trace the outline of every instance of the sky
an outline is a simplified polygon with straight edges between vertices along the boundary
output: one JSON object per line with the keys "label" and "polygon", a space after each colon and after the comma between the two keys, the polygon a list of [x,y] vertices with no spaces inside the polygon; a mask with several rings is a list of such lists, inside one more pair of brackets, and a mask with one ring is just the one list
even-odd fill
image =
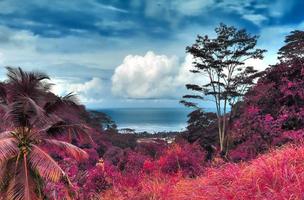
{"label": "sky", "polygon": [[[245,28],[249,32],[260,36],[257,46],[268,50],[263,61],[251,60],[246,63],[252,65],[261,70],[265,69],[269,64],[275,64],[278,50],[283,44],[284,38],[290,31],[304,28],[304,15],[302,11],[304,6],[304,1],[300,0],[255,0],[128,0],[29,0],[25,1],[13,0],[0,0],[0,79],[4,81],[6,72],[4,66],[21,67],[25,70],[36,70],[47,73],[51,78],[51,82],[55,84],[52,91],[60,96],[72,92],[78,95],[79,100],[89,108],[130,107],[170,107],[181,106],[178,102],[186,92],[184,84],[200,78],[188,72],[192,65],[191,56],[186,54],[185,47],[194,43],[197,35],[214,35],[213,30],[221,22],[241,28]],[[209,102],[206,107],[212,106]]]}

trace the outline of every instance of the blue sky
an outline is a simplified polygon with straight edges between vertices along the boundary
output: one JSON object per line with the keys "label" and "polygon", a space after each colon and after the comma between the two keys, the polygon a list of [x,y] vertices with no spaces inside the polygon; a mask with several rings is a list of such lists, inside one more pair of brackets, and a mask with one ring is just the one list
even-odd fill
{"label": "blue sky", "polygon": [[[248,63],[262,70],[268,65],[276,63],[276,52],[282,45],[285,37],[291,30],[304,28],[304,2],[300,0],[275,0],[271,1],[237,0],[94,0],[56,0],[50,1],[36,0],[21,1],[17,0],[0,0],[0,66],[20,66],[27,70],[39,70],[48,73],[56,85],[53,89],[55,93],[62,95],[71,91],[75,92],[84,104],[91,108],[118,107],[144,107],[179,106],[178,101],[185,92],[184,84],[199,79],[188,72],[191,67],[191,57],[185,53],[185,47],[192,44],[195,40],[196,35],[213,34],[213,29],[221,22],[241,28],[246,28],[248,32],[260,35],[258,47],[267,49],[268,53],[263,61],[257,61],[253,60]],[[1,67],[0,72],[0,79],[5,78],[5,70]],[[206,107],[212,106],[206,102]]]}

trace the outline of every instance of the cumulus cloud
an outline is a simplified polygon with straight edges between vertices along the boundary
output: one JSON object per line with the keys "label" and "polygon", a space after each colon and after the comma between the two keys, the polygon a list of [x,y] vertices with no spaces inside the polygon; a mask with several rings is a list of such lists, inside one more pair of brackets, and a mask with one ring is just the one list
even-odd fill
{"label": "cumulus cloud", "polygon": [[112,77],[112,90],[114,94],[120,96],[128,98],[158,98],[172,95],[172,90],[171,90],[174,79],[174,75],[176,74],[177,58],[173,57],[170,58],[164,55],[157,55],[152,52],[147,52],[146,56],[130,55],[126,56],[121,65],[116,68]]}
{"label": "cumulus cloud", "polygon": [[180,64],[175,56],[170,57],[163,55],[158,55],[151,51],[148,51],[145,56],[133,55],[128,55],[123,61],[123,63],[116,68],[112,77],[112,90],[113,94],[127,98],[173,98],[180,97],[186,83],[193,80],[193,76],[189,71],[192,65],[190,56],[187,56],[184,63]]}
{"label": "cumulus cloud", "polygon": [[[193,64],[193,56],[189,54],[188,53],[185,57],[184,61],[181,64],[179,68],[179,71],[176,77],[175,76],[175,80],[177,84],[177,86],[184,85],[188,83],[204,83],[205,81],[202,77],[196,74],[190,72],[191,69],[194,69]],[[179,89],[181,89],[180,87]]]}
{"label": "cumulus cloud", "polygon": [[62,96],[72,92],[77,95],[77,96],[81,102],[86,104],[95,103],[102,101],[102,98],[105,94],[103,86],[104,85],[101,79],[97,77],[93,77],[93,78],[87,81],[83,82],[79,82],[72,79],[67,80],[59,79],[54,79],[52,82],[55,84],[52,90],[55,94]]}

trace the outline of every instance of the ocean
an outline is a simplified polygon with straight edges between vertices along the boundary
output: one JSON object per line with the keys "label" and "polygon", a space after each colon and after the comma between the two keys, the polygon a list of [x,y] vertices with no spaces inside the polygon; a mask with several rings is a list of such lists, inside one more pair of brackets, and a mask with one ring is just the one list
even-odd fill
{"label": "ocean", "polygon": [[192,110],[185,108],[108,108],[104,109],[97,110],[107,114],[114,120],[118,127],[118,129],[128,128],[135,129],[136,132],[142,132],[146,131],[151,133],[165,131],[181,131],[185,129],[187,122],[187,114]]}
{"label": "ocean", "polygon": [[137,132],[142,132],[147,131],[145,132],[153,133],[167,131],[167,132],[172,131],[181,131],[186,129],[187,123],[187,116],[192,110],[188,108],[108,108],[106,109],[100,109],[97,111],[103,112],[110,116],[114,120],[118,127],[118,129],[129,128],[133,129]]}

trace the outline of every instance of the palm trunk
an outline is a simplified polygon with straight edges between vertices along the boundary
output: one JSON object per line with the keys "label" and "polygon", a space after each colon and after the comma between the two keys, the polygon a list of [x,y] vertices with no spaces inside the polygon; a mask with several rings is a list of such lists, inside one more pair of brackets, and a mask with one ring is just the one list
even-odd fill
{"label": "palm trunk", "polygon": [[30,200],[29,182],[28,171],[27,162],[27,158],[26,153],[24,153],[23,158],[24,166],[25,176],[25,180],[26,184],[24,190],[25,190],[24,193],[24,199],[26,200]]}

